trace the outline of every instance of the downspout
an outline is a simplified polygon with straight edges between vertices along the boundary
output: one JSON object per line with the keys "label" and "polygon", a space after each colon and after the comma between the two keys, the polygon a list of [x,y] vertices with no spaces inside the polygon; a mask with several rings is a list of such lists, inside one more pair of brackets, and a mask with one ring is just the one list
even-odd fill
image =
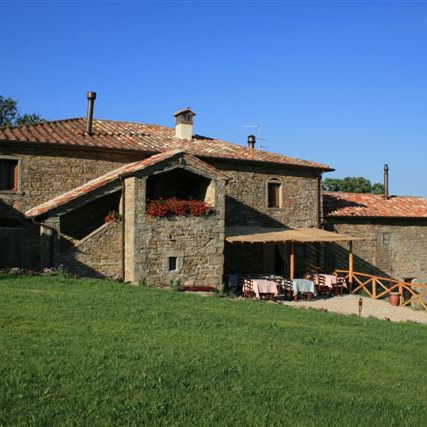
{"label": "downspout", "polygon": [[121,252],[121,281],[124,282],[125,280],[125,206],[126,208],[125,199],[125,180],[123,176],[120,176],[120,179],[122,187],[122,231]]}

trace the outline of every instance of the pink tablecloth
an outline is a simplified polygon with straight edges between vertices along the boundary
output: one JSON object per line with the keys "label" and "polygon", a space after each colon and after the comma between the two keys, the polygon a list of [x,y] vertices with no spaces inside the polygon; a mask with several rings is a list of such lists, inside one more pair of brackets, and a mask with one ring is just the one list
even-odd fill
{"label": "pink tablecloth", "polygon": [[319,280],[318,280],[320,276],[324,278],[325,280],[325,286],[332,288],[334,284],[335,286],[337,283],[337,276],[333,275],[325,274],[317,274],[314,276],[314,280],[316,284],[319,284]]}
{"label": "pink tablecloth", "polygon": [[253,281],[252,279],[253,290],[255,294],[258,299],[260,298],[260,294],[272,294],[276,296],[278,295],[278,284],[275,282],[270,280],[262,279],[254,279]]}

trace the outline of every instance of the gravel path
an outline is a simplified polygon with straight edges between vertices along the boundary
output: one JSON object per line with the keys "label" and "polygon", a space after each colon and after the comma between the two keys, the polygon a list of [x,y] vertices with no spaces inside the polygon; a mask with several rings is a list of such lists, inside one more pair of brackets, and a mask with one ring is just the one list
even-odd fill
{"label": "gravel path", "polygon": [[[379,300],[375,300],[368,297],[363,297],[362,317],[375,317],[381,319],[393,321],[411,321],[413,322],[427,324],[427,310],[417,310],[407,307],[399,307],[391,306],[388,301]],[[341,297],[323,298],[314,299],[310,301],[303,300],[297,301],[283,301],[282,304],[297,308],[309,308],[321,310],[325,310],[341,314],[353,314],[358,315],[358,305],[359,295],[346,295]]]}

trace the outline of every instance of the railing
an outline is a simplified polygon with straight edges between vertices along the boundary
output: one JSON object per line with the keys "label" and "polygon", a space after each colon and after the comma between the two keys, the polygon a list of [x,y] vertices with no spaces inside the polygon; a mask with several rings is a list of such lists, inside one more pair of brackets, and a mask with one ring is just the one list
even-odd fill
{"label": "railing", "polygon": [[[350,273],[348,270],[336,270],[335,274],[344,277],[350,285],[350,289],[353,294],[363,290],[373,299],[379,299],[388,296],[393,293],[399,293],[399,306],[407,306],[417,302],[427,310],[427,305],[424,300],[427,296],[427,284],[420,284],[408,283],[391,278],[380,277],[357,272]],[[416,286],[417,290],[412,289]]]}

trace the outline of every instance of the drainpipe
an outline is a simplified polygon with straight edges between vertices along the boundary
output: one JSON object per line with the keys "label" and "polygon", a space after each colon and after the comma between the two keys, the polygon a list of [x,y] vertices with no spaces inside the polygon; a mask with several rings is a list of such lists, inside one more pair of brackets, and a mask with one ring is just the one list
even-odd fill
{"label": "drainpipe", "polygon": [[122,176],[120,176],[120,179],[122,187],[122,231],[121,252],[121,279],[123,283],[125,280],[125,206],[126,208],[125,201],[125,178]]}

